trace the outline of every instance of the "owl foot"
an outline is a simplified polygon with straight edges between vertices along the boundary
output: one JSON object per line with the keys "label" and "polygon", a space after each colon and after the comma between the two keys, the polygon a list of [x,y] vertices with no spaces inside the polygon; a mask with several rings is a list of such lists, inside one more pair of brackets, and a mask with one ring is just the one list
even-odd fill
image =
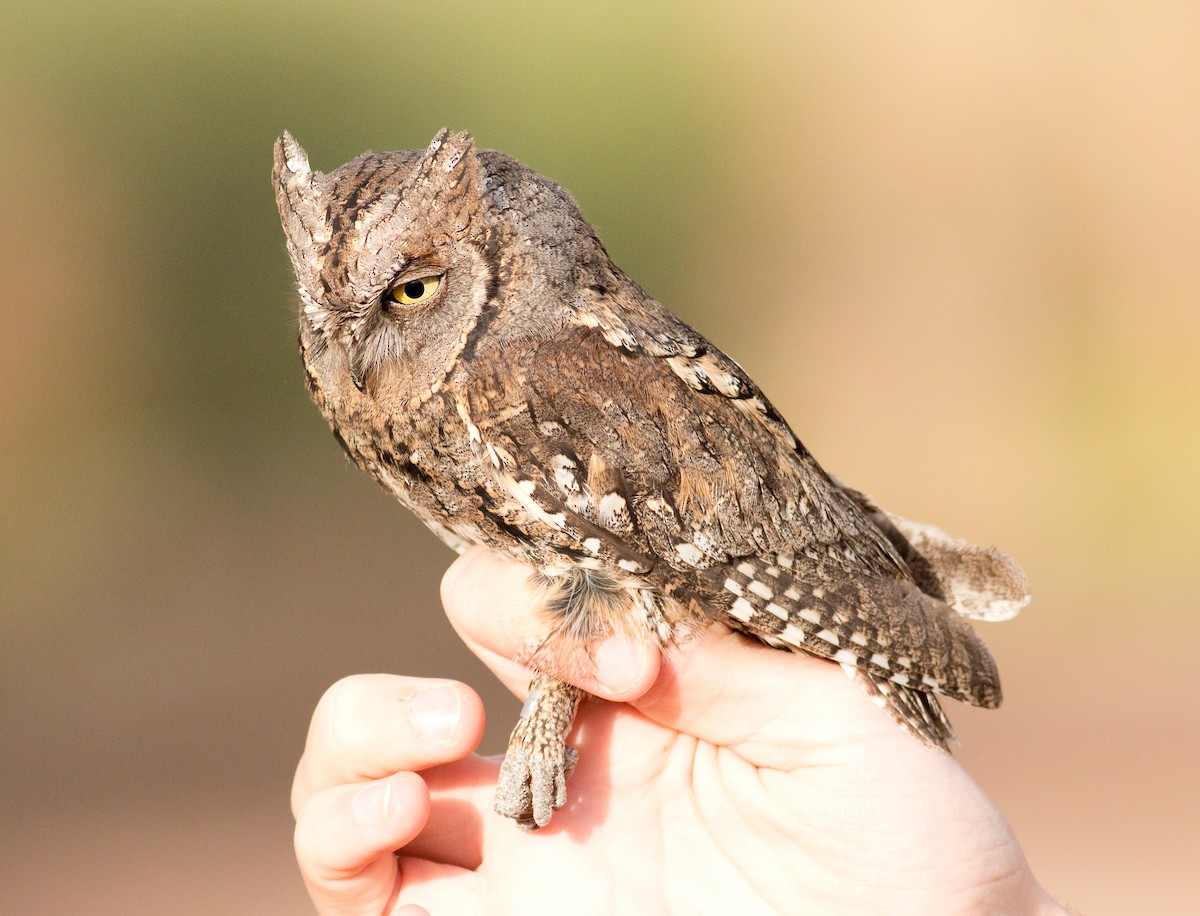
{"label": "owl foot", "polygon": [[524,829],[535,830],[548,825],[553,811],[566,803],[566,782],[578,761],[578,752],[564,743],[583,692],[577,688],[544,675],[537,675],[532,682],[521,716],[512,734],[500,772],[494,804],[497,813],[513,819]]}
{"label": "owl foot", "polygon": [[553,811],[562,807],[566,800],[566,781],[579,758],[576,749],[563,745],[563,759],[559,761],[532,758],[521,752],[508,751],[502,765],[494,803],[496,812],[513,819],[523,830],[534,831],[548,824]]}

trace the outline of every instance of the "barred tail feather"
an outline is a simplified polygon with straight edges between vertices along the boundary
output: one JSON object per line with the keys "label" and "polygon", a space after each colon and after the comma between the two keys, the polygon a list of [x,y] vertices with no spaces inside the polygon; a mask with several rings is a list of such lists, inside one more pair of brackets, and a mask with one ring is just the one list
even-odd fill
{"label": "barred tail feather", "polygon": [[759,561],[747,561],[728,571],[723,588],[735,596],[724,616],[729,624],[772,645],[803,651],[860,669],[871,676],[904,687],[941,694],[985,708],[995,708],[1002,702],[999,678],[994,661],[983,642],[962,617],[940,601],[924,593],[912,581],[871,578],[815,584],[793,577],[777,566],[767,567]]}
{"label": "barred tail feather", "polygon": [[890,715],[900,725],[924,743],[939,750],[948,751],[950,743],[958,741],[956,735],[942,708],[937,696],[933,693],[902,686],[888,679],[877,676],[851,665],[842,665],[843,670],[860,684],[876,704]]}

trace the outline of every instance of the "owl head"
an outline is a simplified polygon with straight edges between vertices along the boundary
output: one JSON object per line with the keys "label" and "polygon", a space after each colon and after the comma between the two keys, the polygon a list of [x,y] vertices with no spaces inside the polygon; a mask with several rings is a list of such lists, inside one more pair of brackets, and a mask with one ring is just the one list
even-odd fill
{"label": "owl head", "polygon": [[345,379],[361,392],[429,384],[446,374],[478,325],[488,325],[514,295],[544,304],[552,314],[555,302],[569,296],[581,266],[606,259],[602,247],[566,191],[510,157],[491,151],[476,151],[470,134],[440,131],[426,150],[365,154],[326,175],[311,169],[306,152],[286,131],[275,144],[274,179],[277,201],[299,287],[301,343],[310,370],[322,373],[325,386]]}

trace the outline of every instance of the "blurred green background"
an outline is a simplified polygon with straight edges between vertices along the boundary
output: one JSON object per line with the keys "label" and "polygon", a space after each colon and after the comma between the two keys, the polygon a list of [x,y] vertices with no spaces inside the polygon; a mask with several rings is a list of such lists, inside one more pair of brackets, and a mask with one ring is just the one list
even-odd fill
{"label": "blurred green background", "polygon": [[279,914],[309,911],[291,860],[288,786],[313,704],[338,676],[372,670],[462,677],[488,696],[493,751],[516,711],[450,634],[436,596],[450,553],[345,460],[304,392],[294,341],[292,281],[269,183],[271,141],[286,126],[325,170],[364,150],[421,147],[445,124],[520,158],[569,187],[623,268],[747,367],[825,465],[893,510],[1011,550],[1031,574],[1036,601],[1018,621],[986,630],[1005,675],[1007,705],[998,714],[951,708],[964,743],[959,756],[1007,813],[1043,883],[1085,913],[1182,912],[1192,903],[1200,794],[1196,792],[1197,472],[1200,438],[1200,10],[1193,2],[829,3],[330,3],[8,2],[0,18],[0,271],[5,333],[0,370],[0,881],[7,913]]}

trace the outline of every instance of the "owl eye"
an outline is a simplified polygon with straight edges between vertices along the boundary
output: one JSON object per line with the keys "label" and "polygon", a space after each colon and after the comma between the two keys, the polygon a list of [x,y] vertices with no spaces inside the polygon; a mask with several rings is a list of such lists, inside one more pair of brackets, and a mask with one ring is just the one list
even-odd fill
{"label": "owl eye", "polygon": [[417,305],[430,299],[437,292],[442,280],[442,275],[431,275],[423,277],[410,279],[389,289],[383,298],[405,306]]}

